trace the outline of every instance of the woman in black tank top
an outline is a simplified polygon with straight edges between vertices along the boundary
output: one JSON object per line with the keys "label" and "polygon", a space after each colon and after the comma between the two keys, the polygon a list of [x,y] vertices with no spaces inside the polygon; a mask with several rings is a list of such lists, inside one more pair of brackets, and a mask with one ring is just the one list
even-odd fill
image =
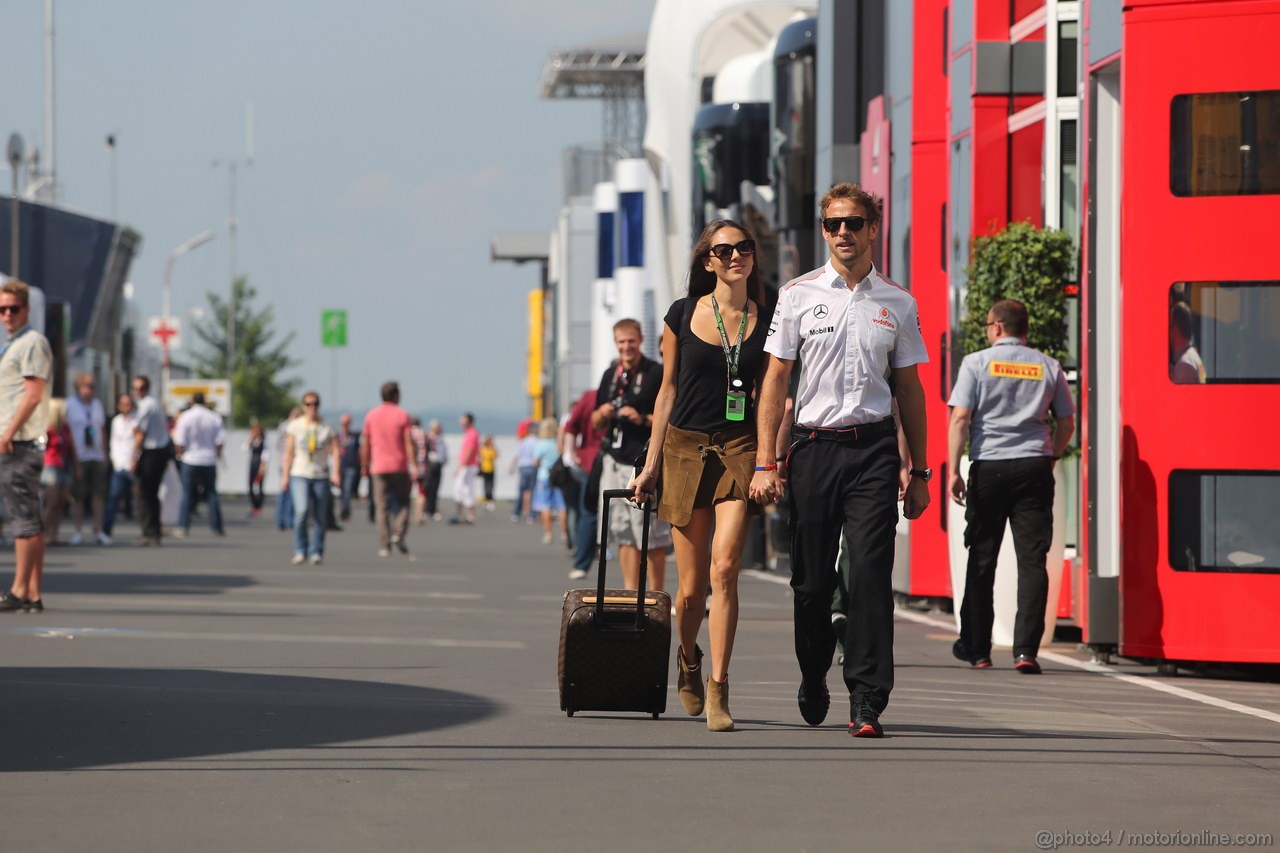
{"label": "woman in black tank top", "polygon": [[[738,618],[738,574],[750,518],[762,509],[748,498],[756,453],[755,397],[764,358],[763,348],[769,326],[753,237],[747,228],[728,219],[711,222],[695,246],[689,272],[689,295],[670,306],[662,336],[663,379],[653,415],[652,434],[644,466],[631,484],[639,500],[658,492],[658,515],[672,525],[679,580],[675,609],[680,645],[678,652],[678,691],[685,710],[694,717],[706,709],[709,730],[732,731],[733,721],[728,709],[728,670]],[[710,669],[704,690],[701,668],[702,650],[695,644],[704,617],[708,587],[714,588],[709,619]]]}

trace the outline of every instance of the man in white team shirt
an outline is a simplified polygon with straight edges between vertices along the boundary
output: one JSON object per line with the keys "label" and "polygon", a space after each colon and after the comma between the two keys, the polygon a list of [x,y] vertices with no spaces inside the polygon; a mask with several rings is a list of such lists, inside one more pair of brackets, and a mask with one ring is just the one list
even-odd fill
{"label": "man in white team shirt", "polygon": [[[824,266],[783,286],[765,347],[768,358],[758,411],[759,441],[751,497],[768,503],[780,495],[779,463],[788,465],[792,532],[791,551],[796,653],[803,680],[796,699],[803,718],[815,727],[824,720],[831,703],[826,680],[835,645],[830,616],[837,554],[842,529],[849,540],[851,606],[846,625],[843,676],[850,693],[850,735],[877,738],[884,734],[879,720],[894,684],[892,571],[901,461],[893,412],[895,398],[912,464],[902,508],[907,519],[916,519],[929,503],[924,396],[916,366],[928,360],[918,321],[916,301],[911,294],[882,276],[872,264],[871,247],[879,231],[881,201],[854,183],[834,185],[821,200],[821,222],[830,257]],[[798,359],[800,368],[791,450],[784,461],[777,459],[775,449],[791,370]]]}
{"label": "man in white team shirt", "polygon": [[72,516],[75,528],[69,544],[77,545],[85,541],[82,531],[86,498],[91,502],[93,532],[99,544],[110,544],[110,539],[103,530],[104,510],[111,473],[107,458],[106,416],[101,402],[95,395],[95,381],[92,374],[83,373],[75,378],[75,396],[67,399],[67,424],[72,434],[76,457],[79,461],[78,474],[72,485]]}
{"label": "man in white team shirt", "polygon": [[208,500],[210,528],[218,536],[224,535],[220,504],[216,486],[216,465],[221,456],[225,439],[224,426],[221,418],[206,406],[203,391],[192,395],[192,405],[178,417],[174,427],[174,441],[181,463],[181,476],[183,491],[179,515],[179,528],[174,535],[180,539],[189,533],[191,511],[197,487],[201,489]]}

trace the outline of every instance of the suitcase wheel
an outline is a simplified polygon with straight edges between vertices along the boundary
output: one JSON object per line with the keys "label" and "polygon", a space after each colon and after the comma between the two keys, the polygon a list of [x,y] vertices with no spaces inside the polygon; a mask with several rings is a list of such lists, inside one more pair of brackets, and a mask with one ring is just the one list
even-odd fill
{"label": "suitcase wheel", "polygon": [[653,711],[652,714],[652,719],[656,720],[659,719],[659,712],[657,711]]}
{"label": "suitcase wheel", "polygon": [[574,710],[567,710],[566,713],[568,717],[573,717],[574,713],[575,713]]}

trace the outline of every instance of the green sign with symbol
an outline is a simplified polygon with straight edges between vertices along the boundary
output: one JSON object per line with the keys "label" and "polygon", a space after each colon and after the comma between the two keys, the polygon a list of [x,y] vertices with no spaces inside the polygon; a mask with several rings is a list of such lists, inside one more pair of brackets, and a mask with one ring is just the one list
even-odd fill
{"label": "green sign with symbol", "polygon": [[322,314],[322,346],[327,347],[345,347],[347,343],[347,312],[343,310],[324,310]]}

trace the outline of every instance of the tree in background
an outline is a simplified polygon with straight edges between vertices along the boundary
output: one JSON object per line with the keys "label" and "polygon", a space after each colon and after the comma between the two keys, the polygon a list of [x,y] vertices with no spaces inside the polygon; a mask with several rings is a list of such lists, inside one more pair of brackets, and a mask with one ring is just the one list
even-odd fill
{"label": "tree in background", "polygon": [[1068,361],[1067,345],[1068,341],[1066,298],[1066,286],[1074,281],[1075,250],[1070,234],[1056,229],[1039,229],[1027,222],[1015,222],[993,235],[973,239],[968,273],[967,314],[960,331],[959,357],[988,347],[983,325],[989,308],[998,299],[1016,299],[1026,304],[1029,314],[1028,345],[1053,357],[1065,365]]}
{"label": "tree in background", "polygon": [[227,335],[228,303],[217,293],[207,292],[211,316],[193,327],[202,346],[196,357],[196,371],[201,378],[232,378],[232,401],[231,426],[246,427],[255,419],[265,424],[273,424],[284,418],[295,404],[295,393],[300,380],[284,377],[285,373],[300,363],[288,354],[295,335],[290,333],[277,343],[271,342],[275,336],[273,307],[254,310],[253,301],[257,295],[244,276],[235,280],[235,351],[233,369],[227,370]]}

